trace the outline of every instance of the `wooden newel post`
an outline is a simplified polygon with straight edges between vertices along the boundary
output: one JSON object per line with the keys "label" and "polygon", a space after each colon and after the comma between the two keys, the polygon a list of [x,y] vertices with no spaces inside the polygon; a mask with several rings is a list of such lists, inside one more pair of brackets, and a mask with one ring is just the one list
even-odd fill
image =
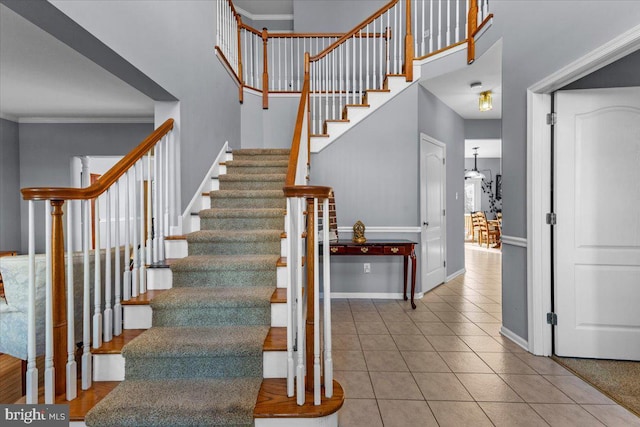
{"label": "wooden newel post", "polygon": [[238,53],[238,78],[240,82],[239,89],[239,102],[243,104],[244,84],[243,70],[242,53],[242,42],[241,38],[242,24],[242,20],[240,15],[236,13],[237,27]]}
{"label": "wooden newel post", "polygon": [[306,390],[313,393],[314,387],[314,331],[315,327],[314,320],[315,311],[314,302],[315,285],[314,280],[315,267],[313,252],[315,243],[314,226],[316,219],[314,216],[314,211],[313,198],[307,198],[307,216],[307,234],[306,243],[307,247],[306,254],[307,276],[307,287],[306,291],[307,303],[307,311],[305,337],[306,343]]}
{"label": "wooden newel post", "polygon": [[269,86],[268,82],[269,78],[268,73],[268,32],[266,28],[263,28],[262,32],[263,48],[263,89],[262,87],[263,95],[263,109],[268,109],[268,100]]}
{"label": "wooden newel post", "polygon": [[64,252],[63,213],[62,208],[64,200],[51,200],[52,230],[51,246],[52,258],[52,303],[53,309],[52,313],[53,323],[53,346],[55,377],[55,395],[65,393],[66,377],[67,345],[67,318],[66,295],[65,265]]}
{"label": "wooden newel post", "polygon": [[405,69],[406,81],[409,82],[413,81],[413,70],[414,48],[414,44],[412,32],[411,19],[411,0],[406,0],[406,25],[405,48]]}
{"label": "wooden newel post", "polygon": [[468,40],[467,38],[468,46],[468,56],[467,58],[468,64],[472,64],[475,60],[475,41],[474,34],[478,26],[477,18],[478,14],[478,5],[477,0],[470,0],[470,8],[468,14]]}

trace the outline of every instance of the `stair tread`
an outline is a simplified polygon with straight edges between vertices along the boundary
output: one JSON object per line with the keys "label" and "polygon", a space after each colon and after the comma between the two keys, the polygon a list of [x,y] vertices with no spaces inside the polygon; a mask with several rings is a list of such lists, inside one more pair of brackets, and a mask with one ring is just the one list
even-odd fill
{"label": "stair tread", "polygon": [[276,288],[273,293],[271,297],[271,303],[286,303],[287,301],[287,289],[285,288]]}
{"label": "stair tread", "polygon": [[214,208],[210,209],[205,209],[200,211],[199,216],[202,218],[234,218],[232,217],[249,218],[275,217],[284,215],[287,210],[280,208]]}
{"label": "stair tread", "polygon": [[201,230],[190,233],[187,237],[187,241],[190,243],[207,243],[230,242],[245,242],[268,241],[279,241],[281,232],[280,230],[239,230],[235,231],[221,230]]}
{"label": "stair tread", "polygon": [[269,286],[226,287],[221,286],[219,287],[185,287],[173,288],[154,300],[151,305],[153,309],[162,309],[179,307],[192,309],[217,308],[267,307],[270,307],[270,298],[273,292],[273,287]]}
{"label": "stair tread", "polygon": [[263,343],[268,331],[269,327],[265,325],[233,325],[235,326],[165,327],[153,327],[125,346],[122,352],[124,357],[190,357],[259,356],[262,352]]}
{"label": "stair tread", "polygon": [[107,342],[103,342],[101,347],[96,349],[92,348],[91,353],[95,355],[98,354],[120,354],[124,346],[139,336],[147,330],[143,329],[124,329],[121,335],[117,336],[114,335],[111,341]]}
{"label": "stair tread", "polygon": [[189,378],[187,379],[153,380],[128,380],[123,382],[86,415],[87,424],[95,427],[128,426],[181,426],[188,425],[215,426],[230,425],[239,426],[244,425],[253,426],[253,410],[262,379],[258,378],[209,379]]}
{"label": "stair tread", "polygon": [[282,190],[218,190],[210,193],[210,197],[215,198],[284,198],[284,194]]}
{"label": "stair tread", "polygon": [[284,181],[286,177],[286,173],[260,174],[259,173],[253,174],[232,174],[222,175],[218,178],[221,182],[236,181],[275,181]]}
{"label": "stair tread", "polygon": [[287,167],[289,162],[284,159],[276,159],[272,160],[232,160],[226,162],[226,166],[245,167]]}
{"label": "stair tread", "polygon": [[164,240],[185,240],[186,238],[186,236],[184,235],[175,235],[173,236],[165,236]]}
{"label": "stair tread", "polygon": [[271,327],[269,331],[264,340],[264,344],[262,349],[265,351],[287,351],[287,344],[286,327]]}
{"label": "stair tread", "polygon": [[313,404],[313,391],[307,391],[305,405],[298,405],[296,401],[296,397],[287,397],[287,380],[278,378],[263,379],[259,392],[258,397],[253,414],[255,418],[307,418],[324,417],[332,414],[338,411],[342,406],[344,402],[344,391],[337,381],[333,380],[333,396],[328,399],[324,397],[324,387],[322,391],[322,404],[317,406]]}
{"label": "stair tread", "polygon": [[190,255],[186,257],[176,260],[172,266],[172,270],[177,271],[201,271],[230,270],[240,270],[244,271],[252,269],[261,270],[269,270],[273,269],[278,257],[277,255]]}
{"label": "stair tread", "polygon": [[167,290],[147,290],[147,292],[139,295],[128,300],[121,301],[121,305],[149,305],[152,300],[166,291]]}
{"label": "stair tread", "polygon": [[232,152],[234,156],[243,155],[289,155],[290,153],[290,149],[266,149],[250,148],[248,149],[237,149]]}

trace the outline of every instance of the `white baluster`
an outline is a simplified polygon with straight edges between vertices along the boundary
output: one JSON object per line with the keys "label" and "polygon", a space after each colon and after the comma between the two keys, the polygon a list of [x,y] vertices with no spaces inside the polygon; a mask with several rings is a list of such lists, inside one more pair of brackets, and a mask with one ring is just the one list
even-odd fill
{"label": "white baluster", "polygon": [[363,78],[362,80],[363,72],[363,59],[362,36],[362,32],[361,30],[358,34],[359,38],[359,77],[358,75],[359,81],[359,94],[361,102],[358,104],[362,103],[363,97]]}
{"label": "white baluster", "polygon": [[456,3],[456,15],[455,36],[455,41],[456,43],[460,41],[460,28],[459,24],[460,18],[460,6],[461,0],[457,0]]}
{"label": "white baluster", "polygon": [[125,175],[125,192],[124,196],[125,204],[125,237],[124,235],[125,242],[124,255],[123,288],[123,299],[128,302],[131,298],[132,287],[131,266],[130,267],[131,260],[131,223],[130,200],[131,189],[130,180],[130,171],[127,171]]}
{"label": "white baluster", "polygon": [[433,52],[434,50],[434,24],[433,26],[434,18],[434,1],[436,0],[430,0],[430,10],[429,17],[430,15],[429,34],[429,53]]}
{"label": "white baluster", "polygon": [[139,283],[140,253],[138,241],[138,228],[139,223],[138,218],[138,204],[137,191],[138,187],[137,183],[138,175],[138,164],[136,163],[131,170],[132,176],[131,189],[130,189],[132,212],[132,240],[133,246],[132,250],[133,256],[133,268],[131,272],[131,279],[132,283],[131,288],[131,297],[136,298],[139,294]]}
{"label": "white baluster", "polygon": [[442,32],[443,34],[442,25],[442,0],[438,0],[438,33],[437,48],[438,50],[442,48]]}
{"label": "white baluster", "polygon": [[[421,31],[419,34],[419,36],[421,40],[421,45],[420,56],[424,56],[425,54],[425,41],[426,43],[425,36],[425,0],[421,0],[422,11],[421,22]],[[428,0],[431,1],[433,0]],[[429,31],[430,33],[430,28]]]}
{"label": "white baluster", "polygon": [[394,13],[394,30],[395,28],[394,34],[396,35],[394,44],[394,74],[400,74],[399,57],[399,49],[401,36],[399,23],[400,23],[401,18],[399,18],[399,8],[397,5],[393,7]]}
{"label": "white baluster", "polygon": [[153,205],[152,226],[153,230],[152,243],[153,248],[152,253],[152,262],[154,263],[159,260],[159,250],[158,227],[158,212],[160,212],[158,188],[159,165],[158,146],[157,144],[153,150],[153,180],[150,189],[153,193]]}
{"label": "white baluster", "polygon": [[150,265],[154,262],[153,258],[154,244],[154,233],[152,221],[155,213],[158,212],[153,209],[153,202],[152,198],[153,188],[153,180],[157,178],[152,175],[152,167],[151,150],[147,154],[147,182],[146,207],[147,205],[146,214],[146,229],[147,233],[146,248],[146,264]]}
{"label": "white baluster", "polygon": [[447,0],[447,15],[446,44],[448,47],[451,43],[451,39],[450,35],[451,31],[450,26],[451,28],[451,10],[450,12],[451,6],[451,2]]}
{"label": "white baluster", "polygon": [[[283,90],[281,89],[282,79],[282,61],[281,44],[281,40],[283,40],[279,38],[277,39],[278,51],[278,71],[277,75],[278,91]],[[286,71],[286,66],[285,68],[285,73]]]}
{"label": "white baluster", "polygon": [[[168,200],[169,208],[169,222],[165,226],[165,236],[172,235],[171,226],[177,225],[177,214],[176,191],[176,172],[179,170],[176,163],[175,142],[173,132],[169,132],[166,137],[168,146],[168,156],[167,156],[170,166],[168,167],[167,176],[169,191],[169,196]],[[160,247],[164,250],[164,244]]]}
{"label": "white baluster", "polygon": [[301,235],[303,220],[302,204],[304,203],[304,199],[300,198],[296,198],[297,202],[295,207],[296,225],[297,234],[293,237],[297,243],[296,255],[296,259],[291,261],[295,263],[297,275],[295,282],[296,289],[296,295],[298,296],[297,313],[297,334],[298,338],[297,343],[298,362],[297,367],[297,404],[302,406],[305,402],[305,335],[304,330],[305,320],[303,317],[303,309],[304,303],[302,300],[303,296],[302,289],[302,269],[297,267],[302,265],[302,259],[303,243]]}
{"label": "white baluster", "polygon": [[36,363],[36,322],[35,311],[36,307],[35,266],[35,200],[28,200],[28,219],[29,223],[28,248],[28,277],[29,281],[28,296],[28,300],[27,347],[28,354],[27,359],[27,370],[25,378],[26,394],[26,404],[38,404],[38,371]]}
{"label": "white baluster", "polygon": [[67,206],[67,299],[67,350],[68,354],[66,368],[66,399],[71,400],[75,399],[77,395],[77,369],[75,359],[75,325],[74,282],[73,255],[73,207],[71,201],[67,201]]}
{"label": "white baluster", "polygon": [[337,80],[336,63],[336,59],[337,51],[333,50],[330,54],[331,60],[331,75],[332,97],[332,114],[331,119],[336,120],[336,96],[338,95]]}
{"label": "white baluster", "polygon": [[159,253],[160,261],[164,262],[165,258],[165,251],[164,244],[165,236],[167,236],[169,231],[169,188],[170,184],[168,180],[170,167],[169,143],[168,138],[164,137],[162,141],[161,149],[164,150],[164,164],[161,164],[161,177],[163,185],[163,193],[160,206],[161,211],[157,213],[161,216],[164,211],[164,217],[163,217],[159,227]]}
{"label": "white baluster", "polygon": [[323,279],[324,301],[324,368],[325,390],[325,396],[330,399],[333,395],[333,362],[332,358],[331,303],[330,268],[330,255],[329,232],[330,228],[329,209],[329,199],[325,198],[323,204]]}
{"label": "white baluster", "polygon": [[122,329],[121,285],[121,244],[120,240],[121,224],[120,199],[120,179],[115,184],[115,202],[116,224],[114,237],[115,259],[114,271],[115,281],[114,287],[115,293],[115,298],[113,310],[113,335],[118,336],[122,334]]}
{"label": "white baluster", "polygon": [[[314,405],[320,405],[321,401],[321,384],[320,351],[320,314],[319,295],[320,291],[319,274],[319,246],[317,237],[318,235],[318,198],[313,198],[313,213],[314,217],[313,228],[313,244],[314,267],[314,293],[313,297],[314,311],[314,372]],[[329,244],[328,240],[325,245]]]}
{"label": "white baluster", "polygon": [[52,264],[52,217],[51,219],[52,207],[51,203],[48,199],[45,203],[45,258],[46,262],[45,277],[45,292],[46,296],[45,301],[45,369],[44,373],[45,395],[45,404],[53,404],[55,400],[55,375],[53,355],[53,323]]}
{"label": "white baluster", "polygon": [[365,37],[366,53],[366,85],[365,90],[373,89],[370,85],[370,72],[369,67],[370,63],[369,40],[369,27],[368,25],[365,29],[366,39]]}
{"label": "white baluster", "polygon": [[293,312],[294,308],[294,294],[295,278],[296,278],[294,265],[295,255],[295,229],[291,226],[296,215],[293,209],[291,198],[286,198],[287,214],[287,235],[288,255],[290,262],[287,262],[287,280],[288,280],[286,292],[287,292],[287,339],[287,397],[293,397],[295,393],[294,388],[294,384],[295,372],[293,355],[294,349],[294,331],[293,324],[295,316]]}
{"label": "white baluster", "polygon": [[469,37],[468,30],[468,20],[469,4],[469,0],[466,0],[465,3],[465,26],[464,24],[465,30],[465,38],[467,38]]}
{"label": "white baluster", "polygon": [[105,262],[105,307],[103,315],[103,342],[110,342],[112,339],[112,330],[113,314],[111,305],[112,291],[111,250],[111,222],[112,218],[111,213],[111,189],[108,189],[106,193],[106,217]]}
{"label": "white baluster", "polygon": [[139,257],[140,262],[139,271],[139,290],[140,294],[146,294],[146,276],[145,253],[145,200],[145,191],[144,168],[144,162],[142,159],[138,162],[140,167],[140,187],[139,204],[140,208],[139,223],[139,236],[140,240]]}
{"label": "white baluster", "polygon": [[83,218],[83,234],[82,238],[83,242],[83,352],[81,360],[82,376],[82,389],[86,390],[90,388],[92,383],[92,355],[90,350],[91,336],[91,302],[90,293],[91,289],[90,264],[90,238],[91,234],[90,219],[90,200],[82,200]]}
{"label": "white baluster", "polygon": [[99,348],[102,344],[102,324],[101,301],[102,286],[101,283],[101,267],[100,244],[100,220],[99,209],[100,201],[99,197],[95,197],[94,214],[95,222],[94,235],[95,237],[94,242],[94,305],[93,328],[93,348]]}

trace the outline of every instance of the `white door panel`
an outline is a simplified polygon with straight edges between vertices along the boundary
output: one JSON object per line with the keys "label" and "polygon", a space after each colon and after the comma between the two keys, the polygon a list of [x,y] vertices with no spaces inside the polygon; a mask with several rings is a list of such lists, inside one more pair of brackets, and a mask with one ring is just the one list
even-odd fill
{"label": "white door panel", "polygon": [[444,282],[446,277],[445,260],[445,245],[446,241],[445,222],[445,145],[422,134],[421,142],[421,221],[423,225],[421,234],[422,246],[422,292],[427,291]]}
{"label": "white door panel", "polygon": [[556,260],[556,310],[559,324],[556,328],[556,354],[563,356],[640,360],[640,228],[640,88],[616,88],[557,92],[556,182],[555,201],[557,217],[555,232]]}

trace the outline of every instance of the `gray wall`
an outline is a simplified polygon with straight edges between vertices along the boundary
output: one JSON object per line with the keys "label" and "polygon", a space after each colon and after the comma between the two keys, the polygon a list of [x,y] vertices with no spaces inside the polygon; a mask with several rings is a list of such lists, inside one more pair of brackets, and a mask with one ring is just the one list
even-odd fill
{"label": "gray wall", "polygon": [[[21,123],[19,127],[20,143],[20,188],[29,187],[55,186],[68,187],[71,183],[71,160],[73,156],[88,155],[92,156],[111,155],[125,155],[141,142],[153,129],[153,124],[37,124]],[[44,203],[37,202],[36,207],[36,251],[44,251]],[[21,234],[22,238],[21,249],[25,253],[28,249],[28,204],[24,200],[21,204]]]}
{"label": "gray wall", "polygon": [[[527,214],[526,168],[527,154],[526,130],[527,125],[526,90],[532,85],[637,25],[640,14],[640,1],[598,1],[580,2],[561,0],[543,2],[498,0],[490,3],[495,17],[492,26],[477,43],[478,56],[502,37],[503,43],[503,104],[502,133],[504,235],[526,238]],[[528,339],[526,268],[526,251],[516,246],[504,245],[503,252],[503,326],[524,339]]]}
{"label": "gray wall", "polygon": [[640,51],[637,51],[608,65],[562,88],[564,90],[598,88],[625,87],[640,86]]}
{"label": "gray wall", "polygon": [[102,0],[83,2],[71,0],[52,0],[53,4],[173,95],[180,100],[181,169],[182,209],[186,206],[215,159],[225,141],[229,141],[231,148],[239,148],[241,115],[237,88],[215,55],[216,35],[216,3],[212,1],[184,0],[118,2]]}
{"label": "gray wall", "polygon": [[491,119],[487,120],[475,119],[465,119],[465,139],[501,139],[501,130],[502,124],[500,119]]}
{"label": "gray wall", "polygon": [[[397,227],[420,227],[420,173],[419,169],[420,151],[419,136],[422,131],[447,145],[447,248],[447,275],[464,268],[464,232],[462,194],[464,123],[460,117],[425,89],[416,84],[404,91],[318,154],[311,155],[311,183],[332,186],[335,192],[338,227],[350,227],[360,219],[366,226]],[[332,262],[333,292],[397,293],[401,290],[402,263],[392,257],[333,257]],[[365,233],[368,239],[400,238],[420,241],[419,233]],[[372,264],[371,274],[364,274],[362,265],[365,261]],[[417,278],[417,290],[421,291],[419,268]],[[341,233],[341,237],[350,238],[350,234]],[[455,199],[456,191],[460,197]]]}
{"label": "gray wall", "polygon": [[386,0],[369,0],[365,1],[359,0],[323,1],[293,0],[294,14],[294,32],[334,32],[343,33],[351,30],[366,18],[389,2]]}
{"label": "gray wall", "polygon": [[19,128],[18,124],[12,121],[0,119],[0,251],[16,250],[21,251],[20,228],[20,183],[19,162],[20,158],[19,149]]}
{"label": "gray wall", "polygon": [[[486,180],[484,180],[483,189],[481,197],[481,210],[485,212],[488,219],[495,219],[495,213],[490,212],[490,196],[488,192],[485,192],[484,187],[489,188],[489,181],[491,181],[490,186],[490,190],[495,198],[496,182],[496,175],[501,173],[501,158],[477,158],[477,168],[486,175]],[[465,158],[465,170],[469,170],[473,169],[475,160],[472,158]],[[502,208],[502,200],[496,200],[495,205],[496,209],[501,210]],[[487,169],[491,171],[491,174],[486,173]]]}
{"label": "gray wall", "polygon": [[243,148],[290,148],[293,135],[300,96],[273,97],[269,98],[269,109],[262,109],[262,96],[246,92],[241,110],[241,139]]}

